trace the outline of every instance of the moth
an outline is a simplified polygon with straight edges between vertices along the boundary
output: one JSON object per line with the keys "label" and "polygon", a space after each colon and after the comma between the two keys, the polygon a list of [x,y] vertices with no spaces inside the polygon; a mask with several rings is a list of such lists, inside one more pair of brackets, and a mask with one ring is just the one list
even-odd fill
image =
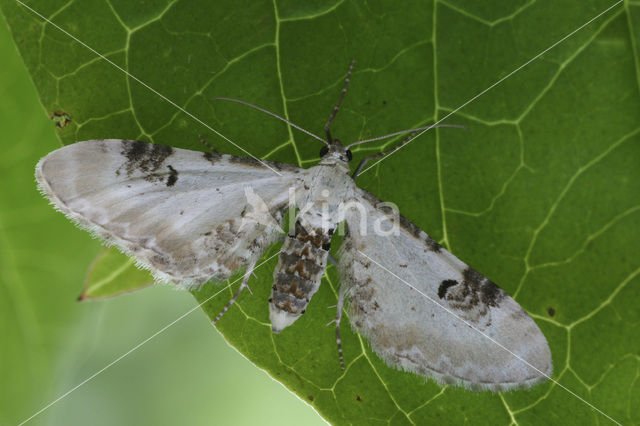
{"label": "moth", "polygon": [[[339,326],[345,304],[352,327],[367,338],[373,350],[391,366],[446,383],[478,390],[504,390],[527,387],[545,380],[552,372],[551,354],[546,339],[531,317],[504,291],[442,247],[427,234],[370,193],[356,186],[355,179],[367,160],[394,152],[411,138],[406,139],[390,151],[365,158],[350,176],[351,150],[330,134],[329,127],[347,90],[351,66],[341,96],[325,126],[326,140],[320,152],[321,162],[307,170],[288,164],[221,154],[216,151],[200,152],[130,140],[91,140],[68,145],[43,157],[35,168],[39,188],[55,207],[77,224],[135,259],[138,265],[151,271],[157,281],[192,287],[211,281],[224,281],[243,266],[246,271],[240,288],[215,321],[227,310],[246,286],[253,269],[266,250],[283,237],[280,225],[288,209],[298,210],[280,251],[269,304],[270,319],[274,333],[279,333],[299,320],[320,284],[327,265],[333,233],[344,223],[346,230],[336,263],[341,282],[335,321],[340,362],[343,366]],[[395,232],[381,232],[380,223],[391,224]]]}

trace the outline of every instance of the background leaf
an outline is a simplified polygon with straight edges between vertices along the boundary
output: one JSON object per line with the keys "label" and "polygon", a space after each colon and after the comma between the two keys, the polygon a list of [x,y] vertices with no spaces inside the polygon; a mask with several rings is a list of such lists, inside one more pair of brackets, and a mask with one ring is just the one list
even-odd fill
{"label": "background leaf", "polygon": [[[0,424],[18,424],[192,308],[196,302],[189,293],[176,291],[169,286],[153,286],[142,291],[103,301],[77,302],[88,267],[101,250],[100,244],[51,208],[35,187],[33,168],[40,158],[60,146],[55,127],[45,113],[6,26],[3,22],[0,26],[0,123],[2,127],[0,173],[4,186],[0,193],[0,383]],[[214,333],[203,312],[197,310],[32,420],[29,424],[95,425],[134,424],[174,425],[178,424],[209,425],[213,422],[224,424],[251,424],[257,422],[267,425],[325,424],[315,412],[229,347],[218,333]]]}
{"label": "background leaf", "polygon": [[[443,129],[428,133],[361,176],[359,185],[400,206],[401,212],[510,293],[535,318],[551,344],[556,380],[624,424],[639,422],[633,407],[638,403],[638,296],[640,209],[638,202],[640,146],[638,120],[640,113],[638,43],[640,16],[638,6],[624,2],[446,120],[470,127],[470,131]],[[433,122],[443,117],[611,5],[612,1],[464,2],[455,0],[396,4],[377,2],[319,2],[301,7],[297,2],[215,2],[156,2],[143,7],[124,2],[34,2],[30,5],[137,77],[258,157],[310,166],[318,160],[319,144],[244,106],[211,101],[214,96],[229,96],[255,102],[318,134],[336,100],[350,59],[357,60],[352,85],[332,131],[345,142]],[[301,320],[279,336],[270,332],[267,301],[274,262],[261,268],[252,284],[254,295],[244,294],[218,325],[225,338],[247,357],[316,408],[328,420],[335,423],[501,423],[600,424],[607,420],[551,382],[526,391],[503,394],[475,393],[437,385],[387,367],[368,348],[367,342],[347,329],[343,341],[348,370],[344,373],[338,369],[333,330],[322,326],[332,318],[338,279],[332,269]],[[198,123],[10,0],[1,0],[2,8],[47,112],[59,124],[58,135],[64,143],[93,138],[133,138],[202,151],[198,133],[225,153],[243,153]],[[203,306],[210,318],[218,313],[234,289]],[[208,285],[195,295],[200,302],[218,289]],[[381,146],[357,150],[356,160]]]}
{"label": "background leaf", "polygon": [[153,280],[148,271],[136,268],[133,260],[117,250],[112,248],[103,248],[94,260],[87,273],[84,288],[78,300],[88,300],[114,296],[120,294],[137,290],[153,284]]}

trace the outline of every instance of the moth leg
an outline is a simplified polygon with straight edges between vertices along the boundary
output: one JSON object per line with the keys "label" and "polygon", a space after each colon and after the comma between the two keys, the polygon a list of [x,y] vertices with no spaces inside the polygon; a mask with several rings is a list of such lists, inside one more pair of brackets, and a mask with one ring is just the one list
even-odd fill
{"label": "moth leg", "polygon": [[345,370],[343,355],[340,332],[340,323],[342,315],[347,290],[345,285],[341,285],[339,290],[338,301],[336,307],[337,310],[335,319],[326,324],[327,326],[335,322],[336,328],[336,341],[338,349],[339,359],[340,365],[342,370]]}
{"label": "moth leg", "polygon": [[253,273],[254,268],[256,264],[257,260],[250,263],[247,268],[241,284],[237,291],[230,300],[212,322],[215,325],[228,310],[237,299],[244,288],[247,288],[252,295],[251,290],[248,285],[248,281],[250,277]]}
{"label": "moth leg", "polygon": [[336,259],[330,254],[328,256],[328,260],[333,266],[337,268],[338,267],[338,263]]}
{"label": "moth leg", "polygon": [[198,137],[200,141],[205,147],[209,148],[212,152],[213,153],[217,155],[220,155],[220,152],[216,149],[210,144],[206,141],[202,135],[198,135]]}
{"label": "moth leg", "polygon": [[363,158],[358,165],[352,175],[352,178],[355,180],[358,176],[368,161],[386,156],[398,150],[412,140],[417,134],[417,132],[413,132],[401,142],[397,145],[386,151],[371,155]]}

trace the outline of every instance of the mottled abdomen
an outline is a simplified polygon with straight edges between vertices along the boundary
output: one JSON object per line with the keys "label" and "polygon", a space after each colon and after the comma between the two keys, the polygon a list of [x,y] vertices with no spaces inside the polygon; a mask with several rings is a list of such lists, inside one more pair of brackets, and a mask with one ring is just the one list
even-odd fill
{"label": "mottled abdomen", "polygon": [[318,290],[326,265],[331,235],[316,231],[308,231],[298,221],[295,226],[294,235],[287,236],[280,253],[278,264],[274,272],[274,283],[270,300],[270,318],[273,332],[278,333],[298,319],[304,312],[313,294]]}

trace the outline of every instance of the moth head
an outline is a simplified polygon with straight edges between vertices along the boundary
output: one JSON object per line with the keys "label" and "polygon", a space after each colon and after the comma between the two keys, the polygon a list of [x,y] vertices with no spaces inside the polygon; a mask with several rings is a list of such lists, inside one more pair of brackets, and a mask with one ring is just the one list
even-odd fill
{"label": "moth head", "polygon": [[331,143],[326,145],[322,147],[319,154],[323,161],[333,161],[331,162],[340,161],[346,163],[350,162],[352,159],[352,153],[349,148],[344,147],[338,139],[333,139]]}

